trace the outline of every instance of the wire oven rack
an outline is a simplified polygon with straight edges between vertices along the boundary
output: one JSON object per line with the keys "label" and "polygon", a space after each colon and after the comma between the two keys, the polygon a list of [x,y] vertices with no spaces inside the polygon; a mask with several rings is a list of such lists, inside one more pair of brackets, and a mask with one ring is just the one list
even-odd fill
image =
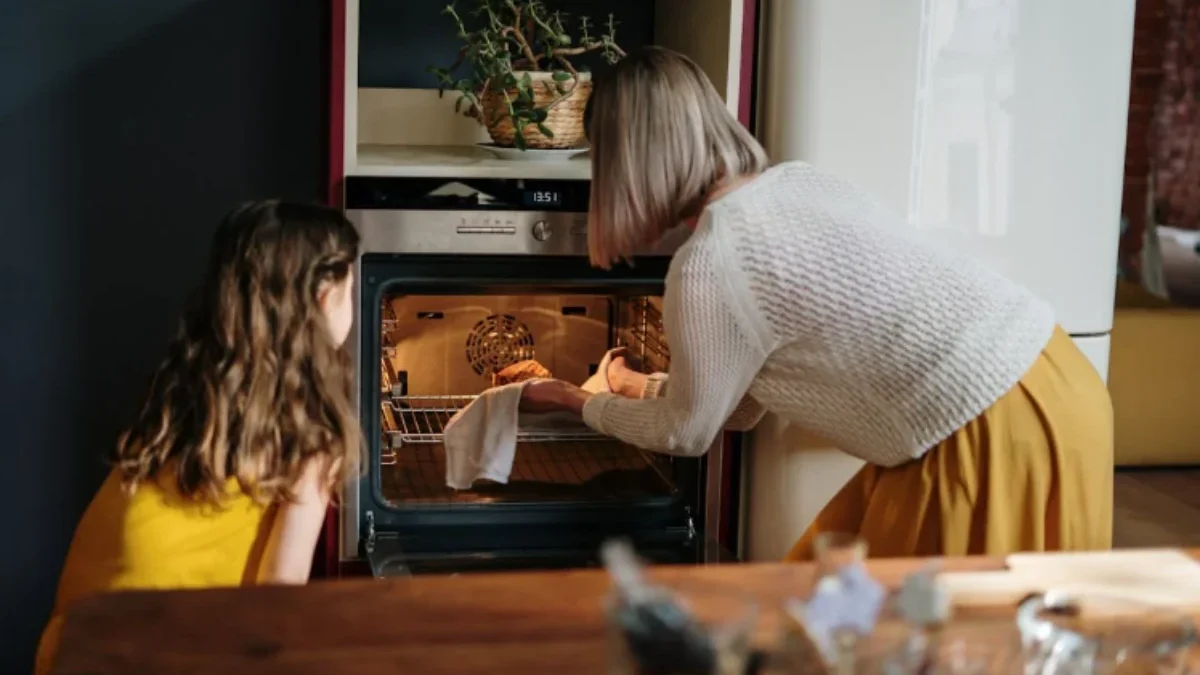
{"label": "wire oven rack", "polygon": [[[425,395],[421,396],[394,396],[390,398],[390,407],[395,424],[395,429],[384,431],[393,447],[409,444],[430,444],[443,442],[445,426],[452,417],[478,397],[471,395]],[[527,425],[518,430],[517,441],[523,443],[606,440],[606,437],[592,430],[576,419],[565,419],[560,416],[547,416],[538,423]]]}
{"label": "wire oven rack", "polygon": [[662,313],[649,298],[642,297],[622,300],[618,307],[618,323],[615,337],[618,344],[626,347],[632,356],[636,357],[641,370],[648,373],[669,371],[670,351],[664,334]]}

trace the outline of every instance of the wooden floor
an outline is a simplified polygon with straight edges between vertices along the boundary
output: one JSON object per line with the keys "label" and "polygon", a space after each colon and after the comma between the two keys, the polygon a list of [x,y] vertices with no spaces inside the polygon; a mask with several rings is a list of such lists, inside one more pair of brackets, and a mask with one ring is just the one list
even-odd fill
{"label": "wooden floor", "polygon": [[1131,547],[1180,546],[1200,547],[1200,468],[1181,468],[1179,469],[1119,470],[1115,476],[1114,497],[1114,547],[1122,548]]}

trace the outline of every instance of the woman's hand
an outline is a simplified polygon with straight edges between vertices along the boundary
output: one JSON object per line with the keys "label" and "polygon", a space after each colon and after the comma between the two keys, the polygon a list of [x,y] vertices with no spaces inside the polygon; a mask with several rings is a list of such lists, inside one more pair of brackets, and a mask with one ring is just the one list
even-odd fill
{"label": "woman's hand", "polygon": [[626,398],[641,398],[647,382],[647,376],[629,367],[627,360],[624,355],[617,354],[610,360],[606,373],[610,390],[614,393]]}
{"label": "woman's hand", "polygon": [[575,385],[556,379],[532,381],[524,387],[519,408],[522,412],[539,413],[562,411],[568,411],[582,416],[583,406],[591,395]]}

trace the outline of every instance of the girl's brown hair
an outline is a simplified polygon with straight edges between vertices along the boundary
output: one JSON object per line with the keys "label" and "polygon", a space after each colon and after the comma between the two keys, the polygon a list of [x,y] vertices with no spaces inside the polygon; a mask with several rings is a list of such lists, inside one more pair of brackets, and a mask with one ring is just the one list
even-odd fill
{"label": "girl's brown hair", "polygon": [[347,472],[358,469],[362,435],[350,400],[351,370],[346,353],[336,345],[317,297],[324,284],[345,282],[354,268],[359,236],[340,211],[321,206],[265,201],[242,205],[225,216],[214,237],[205,279],[182,318],[167,355],[154,374],[140,411],[116,444],[115,464],[129,490],[170,467],[183,498],[218,504],[225,498],[228,479],[235,478],[242,492],[263,503],[291,499],[300,475],[310,462],[320,462],[326,489],[332,490]]}
{"label": "girl's brown hair", "polygon": [[606,268],[654,243],[683,220],[699,214],[707,191],[722,178],[758,173],[767,168],[767,155],[751,133],[737,121],[700,67],[687,57],[662,47],[648,47],[629,54],[596,79],[585,113],[585,125],[591,148],[592,171],[588,234],[591,264]]}

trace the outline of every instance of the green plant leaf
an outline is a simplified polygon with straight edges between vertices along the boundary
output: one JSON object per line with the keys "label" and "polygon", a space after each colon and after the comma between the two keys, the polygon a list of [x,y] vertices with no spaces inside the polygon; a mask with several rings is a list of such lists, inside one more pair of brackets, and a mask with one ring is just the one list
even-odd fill
{"label": "green plant leaf", "polygon": [[[570,18],[573,30],[568,30],[565,20],[568,15],[560,11],[551,11],[543,0],[470,0],[468,9],[456,10],[456,2],[444,3],[443,12],[447,17],[446,29],[452,29],[460,42],[459,60],[450,68],[433,66],[426,68],[438,80],[439,90],[456,89],[478,105],[481,96],[508,93],[508,97],[530,102],[536,100],[533,93],[542,94],[527,72],[539,70],[539,64],[528,64],[525,73],[513,73],[514,60],[525,58],[524,50],[516,49],[516,40],[511,31],[515,28],[533,26],[535,37],[531,45],[536,58],[544,64],[556,63],[555,53],[576,46],[587,51],[601,51],[598,55],[611,64],[621,53],[615,42],[616,21],[610,13],[601,25],[584,16]],[[569,95],[571,75],[569,66],[543,85],[546,92],[554,91],[561,96]]]}
{"label": "green plant leaf", "polygon": [[548,127],[543,124],[539,123],[537,126],[538,131],[545,137],[549,139],[553,139],[554,135],[553,131]]}
{"label": "green plant leaf", "polygon": [[514,139],[514,145],[519,149],[523,151],[527,148],[525,139],[522,130],[518,127],[515,134]]}
{"label": "green plant leaf", "polygon": [[548,115],[548,111],[544,109],[536,109],[532,111],[534,115],[534,121],[539,124],[543,122],[547,119]]}

